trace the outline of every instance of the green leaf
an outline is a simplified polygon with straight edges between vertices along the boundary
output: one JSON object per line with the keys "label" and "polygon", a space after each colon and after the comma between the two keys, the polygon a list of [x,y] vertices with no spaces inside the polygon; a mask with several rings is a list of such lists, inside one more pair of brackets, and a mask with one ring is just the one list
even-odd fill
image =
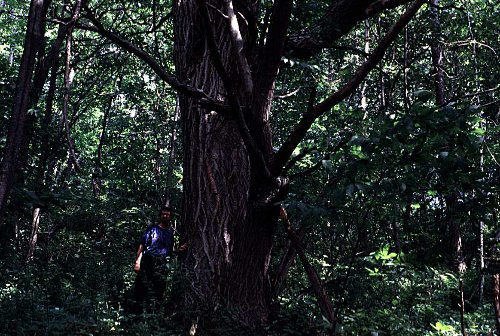
{"label": "green leaf", "polygon": [[476,128],[472,130],[472,133],[479,136],[484,136],[486,134],[486,130],[481,128]]}

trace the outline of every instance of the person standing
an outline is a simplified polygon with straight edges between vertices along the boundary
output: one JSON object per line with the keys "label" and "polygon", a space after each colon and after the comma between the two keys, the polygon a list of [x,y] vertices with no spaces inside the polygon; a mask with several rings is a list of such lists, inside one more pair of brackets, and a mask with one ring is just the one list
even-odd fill
{"label": "person standing", "polygon": [[157,303],[161,303],[163,299],[166,287],[166,258],[170,256],[174,252],[180,252],[186,250],[187,244],[182,245],[178,249],[174,251],[174,230],[171,225],[172,208],[166,206],[161,209],[159,223],[148,227],[142,236],[135,260],[134,266],[134,270],[137,274],[134,287],[133,295],[136,306],[134,310],[139,313],[142,312],[142,305],[145,300],[150,297]]}

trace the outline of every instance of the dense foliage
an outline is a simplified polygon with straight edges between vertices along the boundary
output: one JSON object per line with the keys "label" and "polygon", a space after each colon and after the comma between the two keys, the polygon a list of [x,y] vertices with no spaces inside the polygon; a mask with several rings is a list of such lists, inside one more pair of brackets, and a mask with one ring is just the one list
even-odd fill
{"label": "dense foliage", "polygon": [[[499,163],[499,29],[500,5],[494,0],[447,1],[422,9],[386,53],[384,59],[352,95],[316,121],[295,153],[288,169],[291,182],[288,198],[283,202],[311,263],[317,271],[339,317],[338,332],[345,335],[461,335],[461,295],[465,300],[464,326],[469,335],[484,335],[495,332],[494,292],[490,275],[498,273]],[[0,335],[115,335],[180,335],[195,324],[186,323],[171,301],[140,316],[129,316],[124,308],[134,281],[132,265],[141,231],[157,220],[157,210],[167,197],[179,210],[182,191],[182,148],[175,92],[139,59],[85,27],[87,18],[73,31],[73,79],[69,104],[70,135],[64,131],[62,116],[64,54],[55,69],[55,99],[48,102],[49,82],[45,83],[41,97],[28,113],[29,126],[20,171],[12,190],[0,231],[15,227],[15,238],[1,244],[0,262]],[[283,57],[271,116],[275,144],[280,144],[301,115],[307,112],[311,97],[324,98],[348,80],[402,11],[399,7],[365,20],[331,47],[306,60],[289,56]],[[165,68],[172,69],[172,21],[169,1],[88,1],[99,12],[101,22],[156,57]],[[265,333],[272,335],[306,335],[327,333],[329,321],[323,316],[299,258],[290,261],[286,274],[274,287],[271,296],[273,311]],[[0,1],[0,148],[5,146],[13,93],[23,47],[23,33],[29,8],[27,2]],[[431,49],[436,42],[444,49],[445,104],[437,103]],[[325,1],[297,1],[290,30],[312,21],[326,6]],[[59,20],[71,14],[71,5],[53,2],[45,36],[47,47],[56,39]],[[290,246],[284,229],[277,230],[270,269],[273,276],[277,274]],[[223,312],[211,334],[253,334],[232,320],[230,312]],[[169,298],[175,298],[181,260],[171,259],[169,281]],[[27,259],[36,207],[42,210],[34,254]],[[73,142],[79,166],[74,163],[68,149],[68,134]],[[434,7],[438,14],[439,30],[435,25]],[[182,233],[182,225],[177,216],[175,224]],[[267,20],[262,12],[260,27]],[[263,11],[273,2],[263,2]]]}

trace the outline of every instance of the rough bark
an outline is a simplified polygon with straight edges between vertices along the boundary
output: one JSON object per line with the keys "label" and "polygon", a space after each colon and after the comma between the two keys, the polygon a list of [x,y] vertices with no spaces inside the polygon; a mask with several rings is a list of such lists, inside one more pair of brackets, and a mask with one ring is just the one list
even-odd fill
{"label": "rough bark", "polygon": [[[250,159],[235,120],[201,108],[189,97],[181,95],[179,99],[183,132],[184,160],[184,178],[183,221],[189,246],[189,252],[185,262],[191,287],[186,294],[187,307],[197,307],[212,314],[221,306],[237,309],[247,313],[236,318],[250,322],[263,322],[267,310],[264,298],[265,284],[271,238],[265,221],[257,225],[252,223],[250,192]],[[182,81],[189,81],[192,87],[198,88],[219,100],[225,99],[226,94],[223,82],[217,70],[212,64],[198,8],[194,1],[177,2],[174,10],[176,42],[175,57],[178,78]],[[227,34],[220,34],[216,40],[222,63],[227,73],[235,75],[231,60],[231,40]],[[226,22],[217,14],[211,18],[214,31],[222,32],[227,30]]]}
{"label": "rough bark", "polygon": [[[165,178],[165,189],[163,201],[162,203],[166,206],[169,206],[171,201],[172,195],[174,191],[173,182],[173,176],[174,166],[176,162],[176,154],[177,132],[177,127],[172,127],[169,143],[168,149],[169,155],[167,165],[167,170]],[[180,117],[180,112],[178,99],[176,99],[175,111],[172,122],[175,126],[177,125]]]}
{"label": "rough bark", "polygon": [[[285,0],[278,3],[271,17],[268,38],[263,50],[264,57],[258,65],[254,88],[254,100],[250,104],[248,77],[242,74],[245,70],[244,62],[234,62],[235,47],[238,56],[243,57],[234,41],[234,25],[229,26],[227,21],[214,10],[219,4],[189,1],[177,3],[174,9],[176,43],[175,58],[178,78],[181,82],[189,81],[191,86],[201,90],[218,100],[224,100],[231,108],[230,116],[199,108],[194,100],[184,95],[180,95],[180,108],[183,125],[184,163],[184,202],[183,221],[190,248],[185,264],[188,270],[188,281],[192,284],[186,296],[189,307],[198,306],[213,312],[221,306],[232,310],[239,321],[250,325],[263,323],[267,320],[268,304],[267,300],[268,292],[267,273],[274,229],[277,223],[278,208],[273,203],[272,190],[275,186],[270,181],[268,166],[272,150],[268,119],[274,81],[278,72],[283,43],[292,1]],[[248,28],[240,22],[240,31],[243,41],[254,41],[255,37],[248,36]],[[251,2],[245,7],[253,8]]]}
{"label": "rough bark", "polygon": [[[183,219],[190,248],[185,263],[189,285],[186,295],[187,306],[213,311],[222,306],[234,310],[238,319],[249,324],[265,322],[267,317],[267,272],[273,235],[279,210],[273,203],[280,192],[269,178],[271,172],[277,177],[292,152],[283,152],[270,171],[266,171],[273,159],[269,116],[275,81],[279,68],[291,7],[290,0],[277,1],[269,21],[269,34],[254,68],[252,101],[248,100],[248,77],[243,74],[245,67],[244,62],[234,62],[235,48],[240,58],[242,52],[234,42],[233,26],[215,9],[220,5],[216,2],[188,1],[176,3],[174,9],[175,41],[175,58],[178,80],[206,94],[216,100],[224,100],[230,107],[230,114],[226,115],[202,108],[188,95],[180,95],[180,107],[183,126],[184,162],[184,180]],[[357,76],[341,94],[320,104],[313,113],[313,118],[324,112],[351,93],[381,58],[391,42],[424,2],[417,1],[383,40]],[[248,36],[248,29],[240,28],[243,41],[255,40]],[[321,309],[333,321],[332,315],[325,306]]]}

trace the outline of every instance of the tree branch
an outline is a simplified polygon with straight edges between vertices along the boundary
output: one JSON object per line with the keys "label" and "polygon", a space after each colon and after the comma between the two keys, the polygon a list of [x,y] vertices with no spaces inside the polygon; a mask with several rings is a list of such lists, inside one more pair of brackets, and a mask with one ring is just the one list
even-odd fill
{"label": "tree branch", "polygon": [[228,109],[221,101],[214,100],[201,90],[193,87],[184,83],[179,82],[176,77],[172,75],[159,64],[147,53],[127,40],[117,34],[106,29],[96,17],[88,6],[85,6],[86,12],[85,17],[89,19],[94,26],[79,26],[83,29],[96,32],[108,39],[127,51],[133,54],[149,65],[154,72],[164,81],[177,91],[187,96],[198,99],[200,105],[215,111],[219,111],[227,113]]}
{"label": "tree branch", "polygon": [[274,4],[272,14],[270,18],[268,35],[266,37],[266,41],[263,47],[262,52],[259,56],[257,71],[255,78],[255,86],[259,88],[259,92],[256,92],[257,95],[267,95],[272,89],[280,64],[284,46],[286,34],[290,20],[293,4],[293,0],[277,0]]}
{"label": "tree branch", "polygon": [[243,88],[245,92],[245,96],[247,99],[251,97],[253,90],[253,84],[252,77],[249,65],[244,52],[243,39],[239,27],[238,21],[234,11],[233,4],[231,0],[223,0],[224,5],[227,16],[228,25],[230,32],[231,41],[234,49],[234,53],[243,79]]}
{"label": "tree branch", "polygon": [[285,208],[280,208],[280,219],[282,220],[284,228],[292,244],[296,250],[303,265],[313,289],[313,290],[318,301],[319,306],[322,313],[332,325],[332,329],[334,330],[337,319],[336,318],[333,307],[324,288],[321,283],[321,280],[316,271],[309,262],[303,248],[300,243],[301,239],[293,229],[286,212]]}
{"label": "tree branch", "polygon": [[283,170],[283,174],[287,174],[289,170],[293,167],[293,165],[301,160],[308,154],[317,149],[317,147],[313,147],[305,149],[303,152],[302,152],[291,159],[284,168]]}
{"label": "tree branch", "polygon": [[424,3],[424,0],[416,0],[392,27],[382,39],[371,55],[357,70],[354,75],[344,86],[324,100],[313,107],[311,112],[304,114],[302,118],[296,127],[282,145],[276,154],[274,161],[276,169],[284,166],[296,147],[304,137],[314,121],[320,116],[354,92],[359,85],[366,77],[372,69],[374,69],[381,60],[390,45]]}
{"label": "tree branch", "polygon": [[334,153],[348,142],[347,140],[342,140],[335,146],[331,152],[326,154],[323,159],[307,169],[301,172],[296,173],[289,176],[290,181],[294,180],[298,178],[307,176],[311,174],[322,166],[324,160],[328,160]]}
{"label": "tree branch", "polygon": [[324,48],[328,48],[335,41],[350,31],[357,23],[386,9],[393,8],[409,2],[411,0],[336,0],[331,3],[326,12],[319,20],[309,27],[289,36],[285,47],[287,54],[299,58],[306,59],[312,56]]}

